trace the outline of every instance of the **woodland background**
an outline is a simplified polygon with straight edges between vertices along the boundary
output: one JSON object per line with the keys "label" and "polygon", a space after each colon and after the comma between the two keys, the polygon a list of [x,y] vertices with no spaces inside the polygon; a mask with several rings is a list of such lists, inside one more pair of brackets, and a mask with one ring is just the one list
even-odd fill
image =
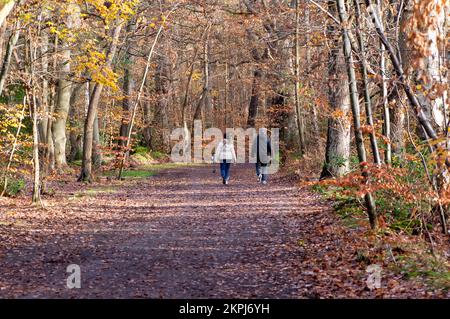
{"label": "woodland background", "polygon": [[279,156],[290,182],[309,187],[334,203],[335,210],[346,222],[361,225],[373,236],[406,235],[413,242],[418,239],[434,257],[439,259],[447,277],[448,227],[450,196],[448,73],[450,60],[448,31],[450,4],[449,0],[338,0],[334,1],[292,0],[187,0],[177,1],[113,0],[17,1],[0,0],[0,194],[13,200],[18,196],[30,196],[39,206],[56,192],[47,184],[69,174],[80,182],[94,182],[104,176],[121,178],[136,166],[156,162],[165,162],[173,145],[169,139],[172,129],[181,127],[191,131],[194,120],[201,120],[205,127],[272,127],[281,129],[281,150]]}

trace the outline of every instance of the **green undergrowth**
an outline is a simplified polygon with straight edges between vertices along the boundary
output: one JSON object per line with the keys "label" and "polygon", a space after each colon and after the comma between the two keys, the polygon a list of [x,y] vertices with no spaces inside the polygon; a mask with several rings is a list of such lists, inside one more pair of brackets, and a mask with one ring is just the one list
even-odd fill
{"label": "green undergrowth", "polygon": [[[381,177],[377,177],[377,181],[378,185],[394,185],[393,189],[386,187],[379,187],[373,194],[375,201],[377,213],[380,219],[381,231],[404,233],[408,235],[418,235],[422,234],[425,228],[431,229],[431,224],[424,225],[420,216],[423,214],[427,214],[432,211],[432,204],[429,198],[424,195],[428,190],[428,183],[423,165],[420,159],[416,156],[414,160],[407,160],[394,156],[392,164],[393,170],[381,174]],[[317,192],[327,199],[332,201],[337,214],[343,217],[344,221],[354,225],[355,220],[367,219],[364,206],[364,199],[356,196],[356,190],[346,186],[326,185],[319,183],[312,188]],[[357,169],[357,159],[353,155],[350,160],[351,166]],[[394,189],[398,190],[393,182],[403,186],[398,192],[393,192]],[[407,195],[415,195],[415,200],[406,200]],[[432,171],[431,165],[427,170]],[[413,156],[411,152],[409,157]]]}
{"label": "green undergrowth", "polygon": [[[172,169],[176,168],[189,166],[193,166],[193,164],[187,164],[165,163],[158,164],[151,164],[142,166],[136,169],[132,169],[124,170],[122,177],[125,179],[144,179],[149,178],[155,176],[160,172],[164,170]],[[117,176],[118,172],[116,171],[107,171],[102,174],[107,177],[113,177]]]}
{"label": "green undergrowth", "polygon": [[[156,172],[151,170],[124,170],[122,174],[122,177],[126,179],[143,179],[151,177],[156,175]],[[117,171],[109,171],[104,173],[104,175],[109,177],[113,177],[117,175]]]}
{"label": "green undergrowth", "polygon": [[111,186],[106,186],[104,187],[89,188],[89,189],[77,192],[73,195],[73,198],[94,197],[98,196],[96,195],[109,194],[113,194],[118,192],[118,188]]}
{"label": "green undergrowth", "polygon": [[358,249],[355,253],[355,261],[367,267],[372,264],[383,265],[384,272],[397,274],[401,278],[405,280],[419,282],[423,283],[429,292],[436,290],[445,292],[450,290],[450,266],[446,258],[436,252],[432,252],[428,243],[419,241],[413,241],[409,242],[394,240],[380,239],[382,240],[374,240],[372,249]]}
{"label": "green undergrowth", "polygon": [[394,247],[393,251],[397,251],[395,258],[395,263],[391,263],[390,266],[391,270],[401,274],[407,279],[423,281],[431,288],[449,291],[450,287],[450,268],[447,259],[435,253],[434,255],[426,244],[420,245],[416,243],[415,245],[403,246]]}
{"label": "green undergrowth", "polygon": [[[9,178],[7,182],[7,186],[6,189],[4,193],[6,196],[12,197],[16,196],[25,188],[26,184],[24,179],[20,178]],[[4,189],[4,182],[3,178],[0,182],[0,193],[2,193]]]}
{"label": "green undergrowth", "polygon": [[[380,191],[375,194],[378,215],[382,217],[383,223],[376,235],[378,244],[373,243],[373,245],[380,248],[371,253],[365,252],[358,252],[355,257],[356,261],[367,264],[376,263],[388,260],[385,264],[392,271],[407,279],[422,282],[431,290],[435,289],[449,291],[450,287],[450,266],[441,248],[437,247],[432,252],[430,242],[423,240],[425,232],[433,230],[431,224],[424,225],[418,218],[418,211],[425,211],[430,209],[430,205],[425,202],[411,204],[396,196],[386,191]],[[331,186],[317,184],[312,187],[313,191],[319,194],[325,199],[330,200],[336,213],[341,219],[344,226],[353,229],[363,227],[368,228],[368,219],[364,207],[364,202],[362,198],[356,198],[345,187]],[[396,242],[392,243],[392,238],[403,238],[404,242]],[[391,242],[389,250],[385,246],[385,242]],[[404,178],[412,178],[408,176]]]}
{"label": "green undergrowth", "polygon": [[341,217],[344,225],[350,228],[358,228],[363,220],[366,219],[366,215],[360,201],[356,197],[345,194],[345,189],[342,187],[330,186],[326,186],[319,184],[317,184],[312,187],[313,191],[321,195],[324,199],[331,200],[333,208],[337,215]]}
{"label": "green undergrowth", "polygon": [[82,165],[82,160],[76,160],[74,161],[73,161],[70,163],[76,166],[81,167]]}
{"label": "green undergrowth", "polygon": [[133,158],[140,161],[145,165],[146,161],[150,162],[155,161],[161,162],[167,159],[168,155],[162,152],[158,151],[153,151],[148,148],[149,147],[141,146],[137,146],[131,153],[131,158]]}

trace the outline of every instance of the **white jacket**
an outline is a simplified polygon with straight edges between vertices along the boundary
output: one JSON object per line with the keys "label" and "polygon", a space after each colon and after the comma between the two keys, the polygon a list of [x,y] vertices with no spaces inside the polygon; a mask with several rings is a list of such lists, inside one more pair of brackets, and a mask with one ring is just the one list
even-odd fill
{"label": "white jacket", "polygon": [[214,161],[217,163],[223,162],[225,160],[235,163],[237,160],[235,151],[233,143],[227,140],[223,140],[225,141],[220,142],[217,147],[215,152]]}

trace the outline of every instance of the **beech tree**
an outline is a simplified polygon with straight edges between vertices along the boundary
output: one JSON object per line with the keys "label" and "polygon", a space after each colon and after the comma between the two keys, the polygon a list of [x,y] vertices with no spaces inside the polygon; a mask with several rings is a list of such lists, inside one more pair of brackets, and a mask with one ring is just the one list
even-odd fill
{"label": "beech tree", "polygon": [[[54,149],[56,168],[61,171],[67,164],[66,147],[66,124],[70,108],[72,91],[71,68],[71,42],[73,43],[74,39],[67,34],[61,34],[60,39],[64,42],[61,57],[59,68],[60,72],[60,76],[58,84],[57,100],[54,111],[55,120],[53,122],[52,126]],[[67,32],[75,32],[76,27],[80,25],[80,7],[74,3],[69,3],[67,7],[68,14],[66,22]]]}

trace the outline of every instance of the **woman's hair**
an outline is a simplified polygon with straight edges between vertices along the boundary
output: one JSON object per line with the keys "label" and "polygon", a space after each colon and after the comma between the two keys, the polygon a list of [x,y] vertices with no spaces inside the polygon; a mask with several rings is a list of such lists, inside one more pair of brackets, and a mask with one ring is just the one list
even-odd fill
{"label": "woman's hair", "polygon": [[224,133],[223,138],[225,139],[229,138],[228,137],[227,133]]}

